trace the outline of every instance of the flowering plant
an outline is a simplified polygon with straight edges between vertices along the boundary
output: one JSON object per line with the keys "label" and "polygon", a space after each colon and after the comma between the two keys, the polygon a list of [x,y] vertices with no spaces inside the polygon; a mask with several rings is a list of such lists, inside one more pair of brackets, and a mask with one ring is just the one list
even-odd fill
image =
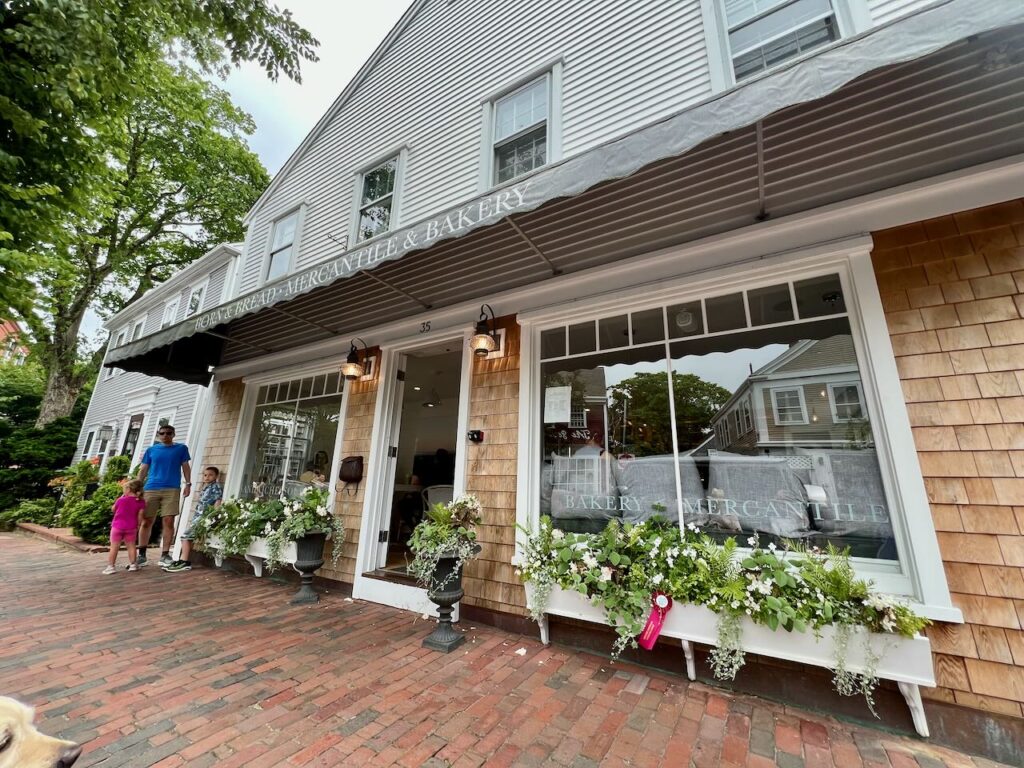
{"label": "flowering plant", "polygon": [[[425,518],[414,528],[409,545],[415,557],[409,566],[409,571],[428,592],[439,592],[459,573],[466,562],[477,557],[480,551],[474,527],[481,522],[481,507],[477,497],[466,494],[446,504],[434,504],[427,512]],[[440,559],[454,556],[456,563],[455,568],[439,580],[435,573]]]}
{"label": "flowering plant", "polygon": [[691,524],[683,528],[656,518],[637,524],[621,524],[613,519],[600,534],[567,533],[552,527],[550,518],[543,518],[537,532],[526,531],[519,559],[513,563],[532,590],[531,610],[535,619],[542,619],[553,586],[580,592],[601,607],[618,636],[612,652],[616,656],[635,643],[651,609],[651,594],[659,591],[679,603],[701,604],[718,614],[718,642],[711,655],[712,670],[719,679],[732,679],[744,662],[741,625],[744,618],[775,630],[820,632],[825,625],[837,628],[834,661],[835,684],[840,693],[863,693],[873,710],[874,669],[880,659],[869,646],[864,650],[868,668],[859,675],[845,670],[845,651],[852,627],[913,637],[928,623],[894,598],[873,593],[870,582],[857,578],[846,551],[805,549],[792,544],[761,546],[756,535],[747,539],[748,550],[741,555],[736,540],[730,536],[722,545]]}
{"label": "flowering plant", "polygon": [[272,500],[250,500],[228,499],[193,521],[192,530],[197,545],[205,549],[207,539],[213,535],[219,540],[220,548],[225,554],[238,555],[245,553],[255,538],[266,539],[268,555],[264,564],[272,571],[280,565],[283,550],[286,545],[310,533],[326,532],[333,541],[332,565],[336,565],[340,556],[345,533],[342,519],[332,514],[327,505],[328,489],[311,487],[304,490],[300,497],[293,499],[285,497]]}
{"label": "flowering plant", "polygon": [[332,514],[327,505],[328,489],[312,486],[304,489],[299,498],[293,499],[282,498],[268,504],[281,505],[281,516],[276,526],[270,525],[265,526],[263,534],[266,538],[268,555],[265,564],[271,571],[281,563],[281,554],[287,543],[298,540],[311,533],[326,533],[328,537],[333,540],[332,553],[332,566],[336,566],[341,554],[345,533],[342,518]]}

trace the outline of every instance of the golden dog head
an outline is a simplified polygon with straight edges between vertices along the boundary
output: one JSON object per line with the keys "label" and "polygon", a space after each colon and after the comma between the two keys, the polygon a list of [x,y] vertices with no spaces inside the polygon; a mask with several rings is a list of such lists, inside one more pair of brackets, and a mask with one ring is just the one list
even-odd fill
{"label": "golden dog head", "polygon": [[81,747],[72,742],[53,738],[40,733],[32,724],[34,713],[33,709],[13,699],[0,696],[0,768],[67,768],[73,765],[81,754]]}

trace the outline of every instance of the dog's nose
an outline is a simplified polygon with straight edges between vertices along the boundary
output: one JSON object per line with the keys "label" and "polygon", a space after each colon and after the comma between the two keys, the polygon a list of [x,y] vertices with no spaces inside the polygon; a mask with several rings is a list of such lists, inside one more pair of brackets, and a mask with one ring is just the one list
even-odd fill
{"label": "dog's nose", "polygon": [[70,768],[77,760],[81,754],[82,750],[82,746],[76,745],[64,750],[59,757],[58,761],[54,764],[54,768]]}

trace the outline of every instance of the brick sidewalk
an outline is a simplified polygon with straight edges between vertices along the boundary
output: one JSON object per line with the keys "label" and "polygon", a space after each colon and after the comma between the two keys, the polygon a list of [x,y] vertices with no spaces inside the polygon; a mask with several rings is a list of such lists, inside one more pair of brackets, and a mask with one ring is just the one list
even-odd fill
{"label": "brick sidewalk", "polygon": [[136,574],[100,575],[105,557],[72,552],[22,535],[0,534],[0,692],[36,705],[42,730],[86,745],[79,766],[203,766],[265,768],[272,766],[699,766],[866,766],[919,767],[994,765],[918,741],[853,726],[747,696],[737,696],[696,683],[556,647],[482,626],[470,628],[465,648],[446,657],[419,647],[430,625],[414,614],[330,595],[314,608],[287,605],[293,587],[207,569],[171,576],[152,566]]}

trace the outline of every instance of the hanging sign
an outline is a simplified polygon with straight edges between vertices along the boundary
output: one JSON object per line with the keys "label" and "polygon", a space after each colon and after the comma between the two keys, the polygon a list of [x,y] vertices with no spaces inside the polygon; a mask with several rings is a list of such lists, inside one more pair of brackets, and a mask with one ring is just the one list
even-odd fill
{"label": "hanging sign", "polygon": [[660,592],[655,592],[652,596],[652,608],[646,624],[637,641],[640,646],[647,650],[651,650],[654,646],[663,626],[665,616],[672,606],[672,601],[670,597]]}
{"label": "hanging sign", "polygon": [[572,390],[570,386],[558,386],[545,388],[544,409],[544,423],[569,423],[571,418],[571,398]]}

